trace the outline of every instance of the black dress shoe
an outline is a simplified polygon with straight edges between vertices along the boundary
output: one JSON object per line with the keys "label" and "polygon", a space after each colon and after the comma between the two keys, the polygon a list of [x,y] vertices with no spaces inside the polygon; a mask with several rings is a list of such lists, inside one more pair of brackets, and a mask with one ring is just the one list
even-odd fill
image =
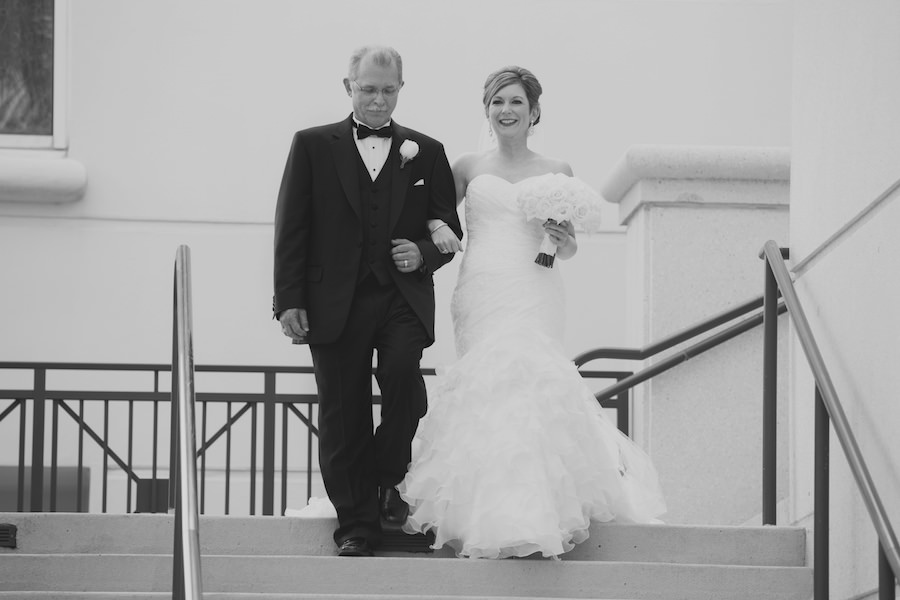
{"label": "black dress shoe", "polygon": [[373,556],[374,554],[372,549],[365,538],[358,537],[353,537],[344,541],[340,546],[338,556]]}
{"label": "black dress shoe", "polygon": [[409,506],[400,496],[398,490],[394,487],[386,487],[381,490],[380,511],[381,515],[384,520],[389,523],[397,523],[401,524],[406,521],[409,511]]}

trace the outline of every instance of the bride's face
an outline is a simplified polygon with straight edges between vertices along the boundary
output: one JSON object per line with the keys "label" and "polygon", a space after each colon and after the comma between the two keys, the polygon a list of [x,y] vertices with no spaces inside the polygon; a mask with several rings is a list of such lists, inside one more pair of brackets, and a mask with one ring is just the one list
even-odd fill
{"label": "bride's face", "polygon": [[535,111],[530,109],[525,90],[521,84],[514,83],[500,89],[491,99],[488,106],[488,118],[496,135],[509,136],[526,135],[531,122],[536,116]]}

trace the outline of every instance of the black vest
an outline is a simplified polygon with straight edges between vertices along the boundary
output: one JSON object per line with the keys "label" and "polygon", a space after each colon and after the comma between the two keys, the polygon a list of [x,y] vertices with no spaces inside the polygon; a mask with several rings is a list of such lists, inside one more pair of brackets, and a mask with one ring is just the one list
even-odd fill
{"label": "black vest", "polygon": [[361,282],[371,275],[375,277],[380,285],[386,285],[392,282],[388,269],[393,268],[393,264],[390,258],[391,245],[389,228],[390,224],[391,161],[389,156],[376,179],[372,180],[362,159],[357,151],[357,161],[359,186],[359,195],[361,202],[361,217],[363,249],[358,281]]}

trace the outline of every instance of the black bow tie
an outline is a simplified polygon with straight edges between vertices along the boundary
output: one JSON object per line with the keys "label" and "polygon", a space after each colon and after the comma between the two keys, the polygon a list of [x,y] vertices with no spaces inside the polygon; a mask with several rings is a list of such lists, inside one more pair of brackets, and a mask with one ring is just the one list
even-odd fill
{"label": "black bow tie", "polygon": [[390,138],[393,134],[393,130],[391,124],[377,129],[373,129],[361,124],[357,124],[357,137],[361,140],[370,136],[374,136],[386,138]]}

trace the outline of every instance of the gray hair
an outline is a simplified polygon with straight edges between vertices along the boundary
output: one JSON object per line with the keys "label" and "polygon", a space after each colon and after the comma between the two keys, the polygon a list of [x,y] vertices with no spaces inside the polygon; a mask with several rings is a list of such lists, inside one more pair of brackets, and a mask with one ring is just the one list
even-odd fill
{"label": "gray hair", "polygon": [[348,73],[348,79],[354,81],[358,76],[360,63],[365,57],[370,55],[375,63],[380,66],[388,66],[395,64],[398,71],[399,81],[403,82],[402,69],[402,59],[400,55],[394,48],[386,46],[364,46],[354,50],[350,58]]}

